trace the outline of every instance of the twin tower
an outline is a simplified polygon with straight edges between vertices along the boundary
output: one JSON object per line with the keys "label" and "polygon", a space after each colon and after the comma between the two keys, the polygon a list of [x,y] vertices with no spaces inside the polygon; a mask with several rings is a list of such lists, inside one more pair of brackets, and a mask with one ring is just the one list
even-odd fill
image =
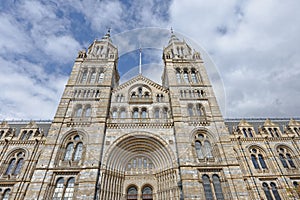
{"label": "twin tower", "polygon": [[[277,174],[265,175],[268,163],[274,162],[268,153],[264,154],[262,148],[246,149],[256,142],[265,145],[266,137],[255,136],[255,130],[244,120],[230,133],[222,116],[201,56],[184,41],[179,40],[173,32],[163,52],[164,67],[162,77],[162,85],[156,83],[140,74],[128,81],[120,85],[117,65],[118,61],[118,50],[107,33],[101,40],[95,40],[86,51],[80,51],[76,59],[53,121],[47,134],[41,139],[30,140],[31,136],[24,136],[29,142],[23,147],[15,147],[15,149],[24,149],[21,154],[15,150],[7,153],[0,171],[4,174],[5,184],[11,185],[9,189],[0,191],[4,200],[7,191],[10,199],[38,199],[69,200],[73,199],[90,200],[126,200],[152,200],[237,199],[280,199],[288,194],[284,189],[290,185],[279,187],[280,182],[284,182],[284,176]],[[242,135],[249,130],[252,135]],[[266,126],[277,126],[269,122]],[[298,163],[294,160],[295,170]],[[290,153],[291,159],[296,159]]]}

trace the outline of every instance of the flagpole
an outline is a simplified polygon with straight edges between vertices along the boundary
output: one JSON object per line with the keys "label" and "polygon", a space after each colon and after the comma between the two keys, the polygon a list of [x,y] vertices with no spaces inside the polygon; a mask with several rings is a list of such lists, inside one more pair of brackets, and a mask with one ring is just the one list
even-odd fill
{"label": "flagpole", "polygon": [[139,48],[139,57],[140,55],[139,60],[139,74],[142,74],[142,66],[141,68],[142,62],[142,50],[143,49]]}

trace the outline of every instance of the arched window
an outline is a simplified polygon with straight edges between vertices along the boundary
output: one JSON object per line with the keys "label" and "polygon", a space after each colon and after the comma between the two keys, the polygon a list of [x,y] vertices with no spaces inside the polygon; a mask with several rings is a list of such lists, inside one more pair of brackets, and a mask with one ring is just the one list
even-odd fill
{"label": "arched window", "polygon": [[117,109],[114,109],[112,112],[112,118],[117,118]]}
{"label": "arched window", "polygon": [[13,175],[15,176],[20,174],[22,167],[24,163],[25,153],[23,152],[17,151],[19,152],[15,152],[10,158],[10,160],[8,164],[8,165],[4,174],[7,175]]}
{"label": "arched window", "polygon": [[138,112],[138,108],[134,108],[133,111],[133,118],[136,118],[134,119],[138,118],[139,113]]}
{"label": "arched window", "polygon": [[279,194],[275,183],[271,182],[270,184],[273,195],[275,198],[275,200],[281,200],[281,198]]}
{"label": "arched window", "polygon": [[288,165],[283,155],[283,154],[280,153],[279,156],[281,162],[284,168],[288,168]]}
{"label": "arched window", "polygon": [[197,141],[195,143],[195,147],[197,155],[197,156],[199,159],[203,159],[204,157],[202,150],[202,147],[201,142]]}
{"label": "arched window", "polygon": [[82,113],[82,105],[77,105],[75,113],[76,118],[77,117],[81,117]]}
{"label": "arched window", "polygon": [[127,194],[127,199],[133,200],[137,199],[137,193],[138,195],[137,188],[133,186],[129,188],[128,187]]}
{"label": "arched window", "polygon": [[296,168],[295,164],[294,163],[290,154],[288,153],[286,153],[286,157],[289,164],[292,168]]}
{"label": "arched window", "polygon": [[142,113],[141,117],[144,119],[147,118],[147,109],[146,108],[142,108]]}
{"label": "arched window", "polygon": [[290,150],[287,149],[289,148],[283,147],[281,147],[277,148],[277,150],[279,157],[279,158],[284,168],[296,168],[296,166],[293,160],[291,155]]}
{"label": "arched window", "polygon": [[85,117],[90,117],[91,115],[91,109],[90,105],[87,105],[85,108],[85,114],[84,112]]}
{"label": "arched window", "polygon": [[189,116],[193,116],[194,115],[193,110],[193,106],[194,105],[190,104],[188,106],[188,114]]}
{"label": "arched window", "polygon": [[23,141],[25,141],[27,137],[27,131],[23,131],[20,139]]}
{"label": "arched window", "polygon": [[224,198],[221,185],[219,176],[215,174],[212,176],[214,189],[217,200],[223,200]]}
{"label": "arched window", "polygon": [[255,169],[259,169],[260,168],[258,163],[257,160],[256,156],[252,154],[251,157],[251,159]]}
{"label": "arched window", "polygon": [[17,163],[16,166],[15,170],[14,171],[13,175],[17,175],[20,174],[21,169],[23,165],[24,159],[22,158],[20,158]]}
{"label": "arched window", "polygon": [[95,83],[96,77],[96,73],[94,69],[91,73],[90,80],[91,85],[92,84]]}
{"label": "arched window", "polygon": [[11,174],[15,166],[16,159],[14,158],[10,160],[9,164],[5,173],[6,175]]}
{"label": "arched window", "polygon": [[184,74],[183,75],[185,83],[189,83],[188,73],[185,69],[184,72]]}
{"label": "arched window", "polygon": [[164,107],[166,108],[163,108],[163,118],[166,119],[168,118],[168,108]]}
{"label": "arched window", "polygon": [[64,160],[71,160],[74,147],[74,146],[73,142],[72,142],[68,144],[66,150]]}
{"label": "arched window", "polygon": [[64,185],[64,180],[63,178],[59,178],[56,182],[55,189],[53,194],[53,198],[51,199],[56,200],[61,200],[63,195]]}
{"label": "arched window", "polygon": [[251,128],[248,128],[249,137],[253,138],[251,137],[253,137],[252,130]]}
{"label": "arched window", "polygon": [[267,200],[273,200],[272,196],[269,189],[268,184],[264,182],[263,184],[262,184],[265,195],[267,198]]}
{"label": "arched window", "polygon": [[181,74],[179,69],[176,69],[176,75],[177,83],[181,83]]}
{"label": "arched window", "polygon": [[205,193],[206,200],[213,200],[213,196],[212,189],[210,183],[210,179],[208,175],[204,175],[202,176],[202,180],[204,191],[204,195]]}
{"label": "arched window", "polygon": [[193,83],[198,83],[198,81],[195,70],[192,70],[191,74],[191,78]]}
{"label": "arched window", "polygon": [[151,199],[152,200],[153,199],[152,192],[152,188],[148,186],[147,186],[143,188],[142,193],[142,199],[145,200],[150,200]]}
{"label": "arched window", "polygon": [[195,139],[195,147],[197,155],[197,156],[199,159],[208,158],[213,158],[212,149],[211,144],[206,136],[207,135],[199,134],[197,135]]}
{"label": "arched window", "polygon": [[241,129],[243,130],[243,133],[245,137],[248,137],[247,133],[246,128]]}
{"label": "arched window", "polygon": [[104,79],[104,73],[102,72],[100,72],[99,76],[98,83],[102,83]]}
{"label": "arched window", "polygon": [[65,152],[64,158],[63,160],[67,161],[71,160],[73,161],[77,161],[81,160],[82,156],[83,148],[83,144],[81,139],[79,135],[74,135],[68,138],[68,140],[69,142],[66,147]]}
{"label": "arched window", "polygon": [[6,189],[3,194],[3,196],[2,200],[9,200],[9,198],[11,190],[10,189]]}
{"label": "arched window", "polygon": [[120,117],[121,118],[126,118],[126,113],[124,108],[121,108]]}
{"label": "arched window", "polygon": [[277,128],[274,128],[274,130],[276,137],[280,137],[279,133]]}
{"label": "arched window", "polygon": [[201,104],[196,104],[196,112],[198,116],[202,116],[203,115],[202,110],[203,109]]}
{"label": "arched window", "polygon": [[80,142],[76,145],[74,159],[75,161],[79,161],[81,159],[83,148],[83,144]]}
{"label": "arched window", "polygon": [[212,150],[210,142],[207,140],[205,140],[204,143],[205,153],[206,157],[210,158],[213,157],[212,154]]}
{"label": "arched window", "polygon": [[87,77],[88,71],[86,70],[84,70],[82,74],[81,81],[81,83],[85,83],[87,79]]}
{"label": "arched window", "polygon": [[138,97],[141,98],[142,98],[142,88],[138,88]]}
{"label": "arched window", "polygon": [[262,155],[260,154],[258,154],[258,158],[261,166],[263,169],[267,169],[267,166]]}
{"label": "arched window", "polygon": [[255,169],[267,169],[267,166],[263,156],[261,150],[255,148],[251,148],[253,149],[250,149],[250,153],[252,153],[251,155],[251,159]]}
{"label": "arched window", "polygon": [[73,177],[69,179],[67,183],[64,195],[64,198],[62,199],[67,200],[72,200],[73,198],[74,189],[75,181],[75,177],[74,179]]}
{"label": "arched window", "polygon": [[156,108],[154,113],[154,117],[155,119],[159,119],[159,115],[160,113],[159,108]]}

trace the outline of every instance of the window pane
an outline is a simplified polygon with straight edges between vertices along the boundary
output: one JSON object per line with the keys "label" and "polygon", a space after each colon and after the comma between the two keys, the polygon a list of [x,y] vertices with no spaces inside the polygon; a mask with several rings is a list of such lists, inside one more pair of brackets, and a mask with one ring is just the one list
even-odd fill
{"label": "window pane", "polygon": [[202,150],[202,146],[200,142],[198,141],[195,142],[195,147],[197,154],[197,156],[199,159],[203,159],[204,157]]}
{"label": "window pane", "polygon": [[64,160],[71,160],[72,155],[74,147],[74,144],[73,143],[69,143],[67,146],[65,155]]}
{"label": "window pane", "polygon": [[94,70],[91,74],[90,83],[94,83],[96,78],[96,72]]}
{"label": "window pane", "polygon": [[252,154],[251,157],[251,159],[255,169],[259,169],[260,168],[257,161],[256,156]]}
{"label": "window pane", "polygon": [[5,173],[7,175],[12,173],[12,170],[15,164],[16,160],[14,157],[10,162],[7,169]]}
{"label": "window pane", "polygon": [[283,155],[284,154],[279,154],[279,157],[282,164],[284,168],[288,168],[288,166],[286,161]]}
{"label": "window pane", "polygon": [[83,145],[81,142],[77,144],[75,151],[74,159],[75,161],[79,161],[81,159],[82,153]]}
{"label": "window pane", "polygon": [[8,200],[10,195],[11,190],[10,189],[6,189],[3,194],[3,200]]}
{"label": "window pane", "polygon": [[64,180],[63,178],[59,178],[57,181],[55,189],[53,195],[53,200],[61,200],[63,194]]}
{"label": "window pane", "polygon": [[269,190],[267,183],[263,183],[263,189],[265,194],[267,198],[267,200],[273,200],[272,196]]}
{"label": "window pane", "polygon": [[209,177],[207,175],[203,175],[202,178],[203,182],[203,186],[206,199],[207,200],[213,200],[213,196],[211,187]]}
{"label": "window pane", "polygon": [[159,109],[156,109],[155,112],[155,118],[158,119],[159,117]]}
{"label": "window pane", "polygon": [[22,158],[18,160],[15,170],[13,174],[16,175],[18,175],[20,173],[23,163],[24,159]]}
{"label": "window pane", "polygon": [[272,182],[270,185],[272,189],[273,194],[276,200],[281,200],[281,198],[279,194],[275,183]]}
{"label": "window pane", "polygon": [[87,107],[85,113],[85,117],[89,117],[91,114],[91,108],[89,107]]}
{"label": "window pane", "polygon": [[190,104],[188,107],[188,112],[189,116],[193,116],[193,108]]}
{"label": "window pane", "polygon": [[204,140],[205,153],[206,157],[210,158],[213,157],[212,152],[212,150],[210,142],[206,140],[205,142]]}
{"label": "window pane", "polygon": [[260,153],[258,156],[260,164],[263,169],[266,169],[267,167],[263,157]]}
{"label": "window pane", "polygon": [[290,154],[288,152],[286,155],[288,162],[292,168],[296,168],[296,167],[292,159]]}
{"label": "window pane", "polygon": [[104,73],[102,71],[99,76],[99,80],[98,81],[99,83],[103,82],[104,77]]}
{"label": "window pane", "polygon": [[224,198],[221,185],[219,177],[217,175],[213,175],[213,183],[216,196],[217,200],[223,200]]}
{"label": "window pane", "polygon": [[62,199],[67,200],[72,200],[73,198],[74,188],[75,178],[70,178],[68,181],[64,195],[64,198]]}

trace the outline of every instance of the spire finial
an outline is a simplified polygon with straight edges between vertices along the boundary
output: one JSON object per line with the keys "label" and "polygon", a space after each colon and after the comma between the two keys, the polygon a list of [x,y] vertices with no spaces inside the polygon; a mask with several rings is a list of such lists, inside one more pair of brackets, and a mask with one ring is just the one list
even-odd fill
{"label": "spire finial", "polygon": [[175,33],[173,32],[173,28],[171,26],[171,30],[170,28],[171,32],[171,34]]}

